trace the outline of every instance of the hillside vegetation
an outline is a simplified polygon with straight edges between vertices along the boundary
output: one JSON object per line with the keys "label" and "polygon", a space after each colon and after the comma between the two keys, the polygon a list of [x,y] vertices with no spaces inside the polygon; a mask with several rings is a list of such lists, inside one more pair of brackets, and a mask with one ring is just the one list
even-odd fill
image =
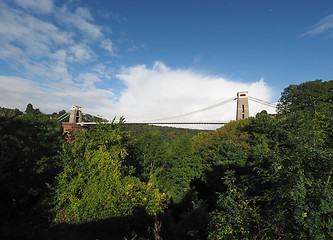
{"label": "hillside vegetation", "polygon": [[68,143],[62,135],[61,124],[29,106],[29,111],[22,115],[18,110],[9,111],[3,108],[4,115],[0,117],[0,160],[1,212],[0,233],[2,238],[39,239],[137,239],[144,237],[151,239],[333,239],[333,82],[317,80],[287,87],[281,95],[277,114],[273,116],[264,111],[249,119],[231,122],[215,131],[199,131],[181,130],[151,126],[126,127],[120,123],[108,125],[102,124],[76,132]]}

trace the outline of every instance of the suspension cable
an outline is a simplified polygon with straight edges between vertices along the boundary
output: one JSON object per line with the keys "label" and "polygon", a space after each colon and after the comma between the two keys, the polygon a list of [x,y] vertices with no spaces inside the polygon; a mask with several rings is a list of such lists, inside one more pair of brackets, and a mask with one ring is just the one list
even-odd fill
{"label": "suspension cable", "polygon": [[257,98],[250,96],[248,96],[249,99],[255,102],[268,106],[274,108],[276,108],[276,104],[271,103]]}
{"label": "suspension cable", "polygon": [[188,116],[190,115],[199,113],[205,111],[221,106],[225,104],[233,101],[237,99],[237,98],[234,97],[230,99],[224,101],[207,107],[194,111],[182,114],[169,117],[154,120],[146,121],[149,122],[155,122],[167,120],[183,117]]}
{"label": "suspension cable", "polygon": [[251,101],[256,102],[263,105],[274,108],[276,108],[276,106],[274,105],[268,104],[258,101],[251,99],[250,98]]}
{"label": "suspension cable", "polygon": [[[233,97],[222,102],[206,107],[201,109],[186,113],[173,116],[164,118],[157,119],[153,120],[145,121],[147,123],[152,122],[156,122],[174,119],[177,118],[179,118],[191,115],[210,110],[214,108],[218,107],[233,101],[238,99],[236,98],[238,97]],[[276,104],[271,103],[251,96],[248,96],[248,100],[249,99],[252,101],[274,108],[276,108]],[[102,116],[93,114],[86,111],[81,111],[83,112],[90,115],[101,119],[105,119],[110,122],[111,122],[111,120]],[[62,120],[70,114],[68,113],[66,113],[57,119],[60,121]]]}
{"label": "suspension cable", "polygon": [[56,119],[59,121],[62,121],[63,120],[70,115],[69,114],[68,112],[66,113]]}
{"label": "suspension cable", "polygon": [[69,112],[65,112],[64,114],[57,118],[57,120],[59,120],[65,116],[65,115],[69,114]]}
{"label": "suspension cable", "polygon": [[111,120],[102,116],[93,114],[86,111],[84,111],[80,110],[86,114],[90,115],[94,117],[101,118],[99,119],[104,119],[110,122],[111,122]]}

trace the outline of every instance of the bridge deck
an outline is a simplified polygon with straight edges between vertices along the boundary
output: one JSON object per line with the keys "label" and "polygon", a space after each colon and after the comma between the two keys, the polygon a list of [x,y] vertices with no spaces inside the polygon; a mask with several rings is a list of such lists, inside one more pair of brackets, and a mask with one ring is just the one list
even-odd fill
{"label": "bridge deck", "polygon": [[[223,125],[227,123],[225,122],[216,121],[210,122],[149,122],[131,121],[126,121],[121,124],[145,124],[164,125],[211,125]],[[83,126],[94,125],[98,123],[94,122],[82,122],[76,124]],[[112,124],[112,122],[106,122],[106,124]],[[117,121],[116,123],[118,123]]]}

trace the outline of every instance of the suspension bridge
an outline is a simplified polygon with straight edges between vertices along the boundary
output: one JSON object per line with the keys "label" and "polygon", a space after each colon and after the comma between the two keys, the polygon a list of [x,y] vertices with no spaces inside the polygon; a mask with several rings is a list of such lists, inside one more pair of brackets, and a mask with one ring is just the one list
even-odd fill
{"label": "suspension bridge", "polygon": [[[249,96],[247,91],[242,92],[238,92],[236,96],[213,105],[204,108],[189,112],[172,116],[167,117],[153,120],[145,121],[125,121],[121,123],[126,124],[138,124],[173,125],[189,125],[193,124],[198,125],[202,124],[215,125],[223,125],[227,123],[223,121],[177,121],[173,120],[189,116],[203,112],[225,105],[232,102],[237,101],[236,120],[245,119],[249,117],[249,100],[272,108],[276,108],[276,104],[271,103],[254,97]],[[69,117],[69,124],[76,124],[80,126],[87,126],[97,124],[96,122],[84,122],[82,113],[87,114],[105,121],[106,119],[107,123],[114,123],[114,121],[101,116],[97,115],[84,111],[81,107],[77,106],[73,106],[71,110],[67,112],[58,118],[59,122]]]}

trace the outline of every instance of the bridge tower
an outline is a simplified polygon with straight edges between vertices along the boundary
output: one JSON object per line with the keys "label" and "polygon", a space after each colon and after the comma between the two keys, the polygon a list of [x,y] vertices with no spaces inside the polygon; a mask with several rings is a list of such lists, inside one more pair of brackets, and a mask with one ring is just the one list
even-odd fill
{"label": "bridge tower", "polygon": [[236,120],[245,119],[249,118],[249,113],[248,96],[248,91],[244,91],[242,92],[238,92],[237,95],[237,107]]}
{"label": "bridge tower", "polygon": [[72,108],[70,112],[69,124],[70,123],[81,123],[82,121],[82,113],[81,108],[83,107],[77,106],[72,106]]}

